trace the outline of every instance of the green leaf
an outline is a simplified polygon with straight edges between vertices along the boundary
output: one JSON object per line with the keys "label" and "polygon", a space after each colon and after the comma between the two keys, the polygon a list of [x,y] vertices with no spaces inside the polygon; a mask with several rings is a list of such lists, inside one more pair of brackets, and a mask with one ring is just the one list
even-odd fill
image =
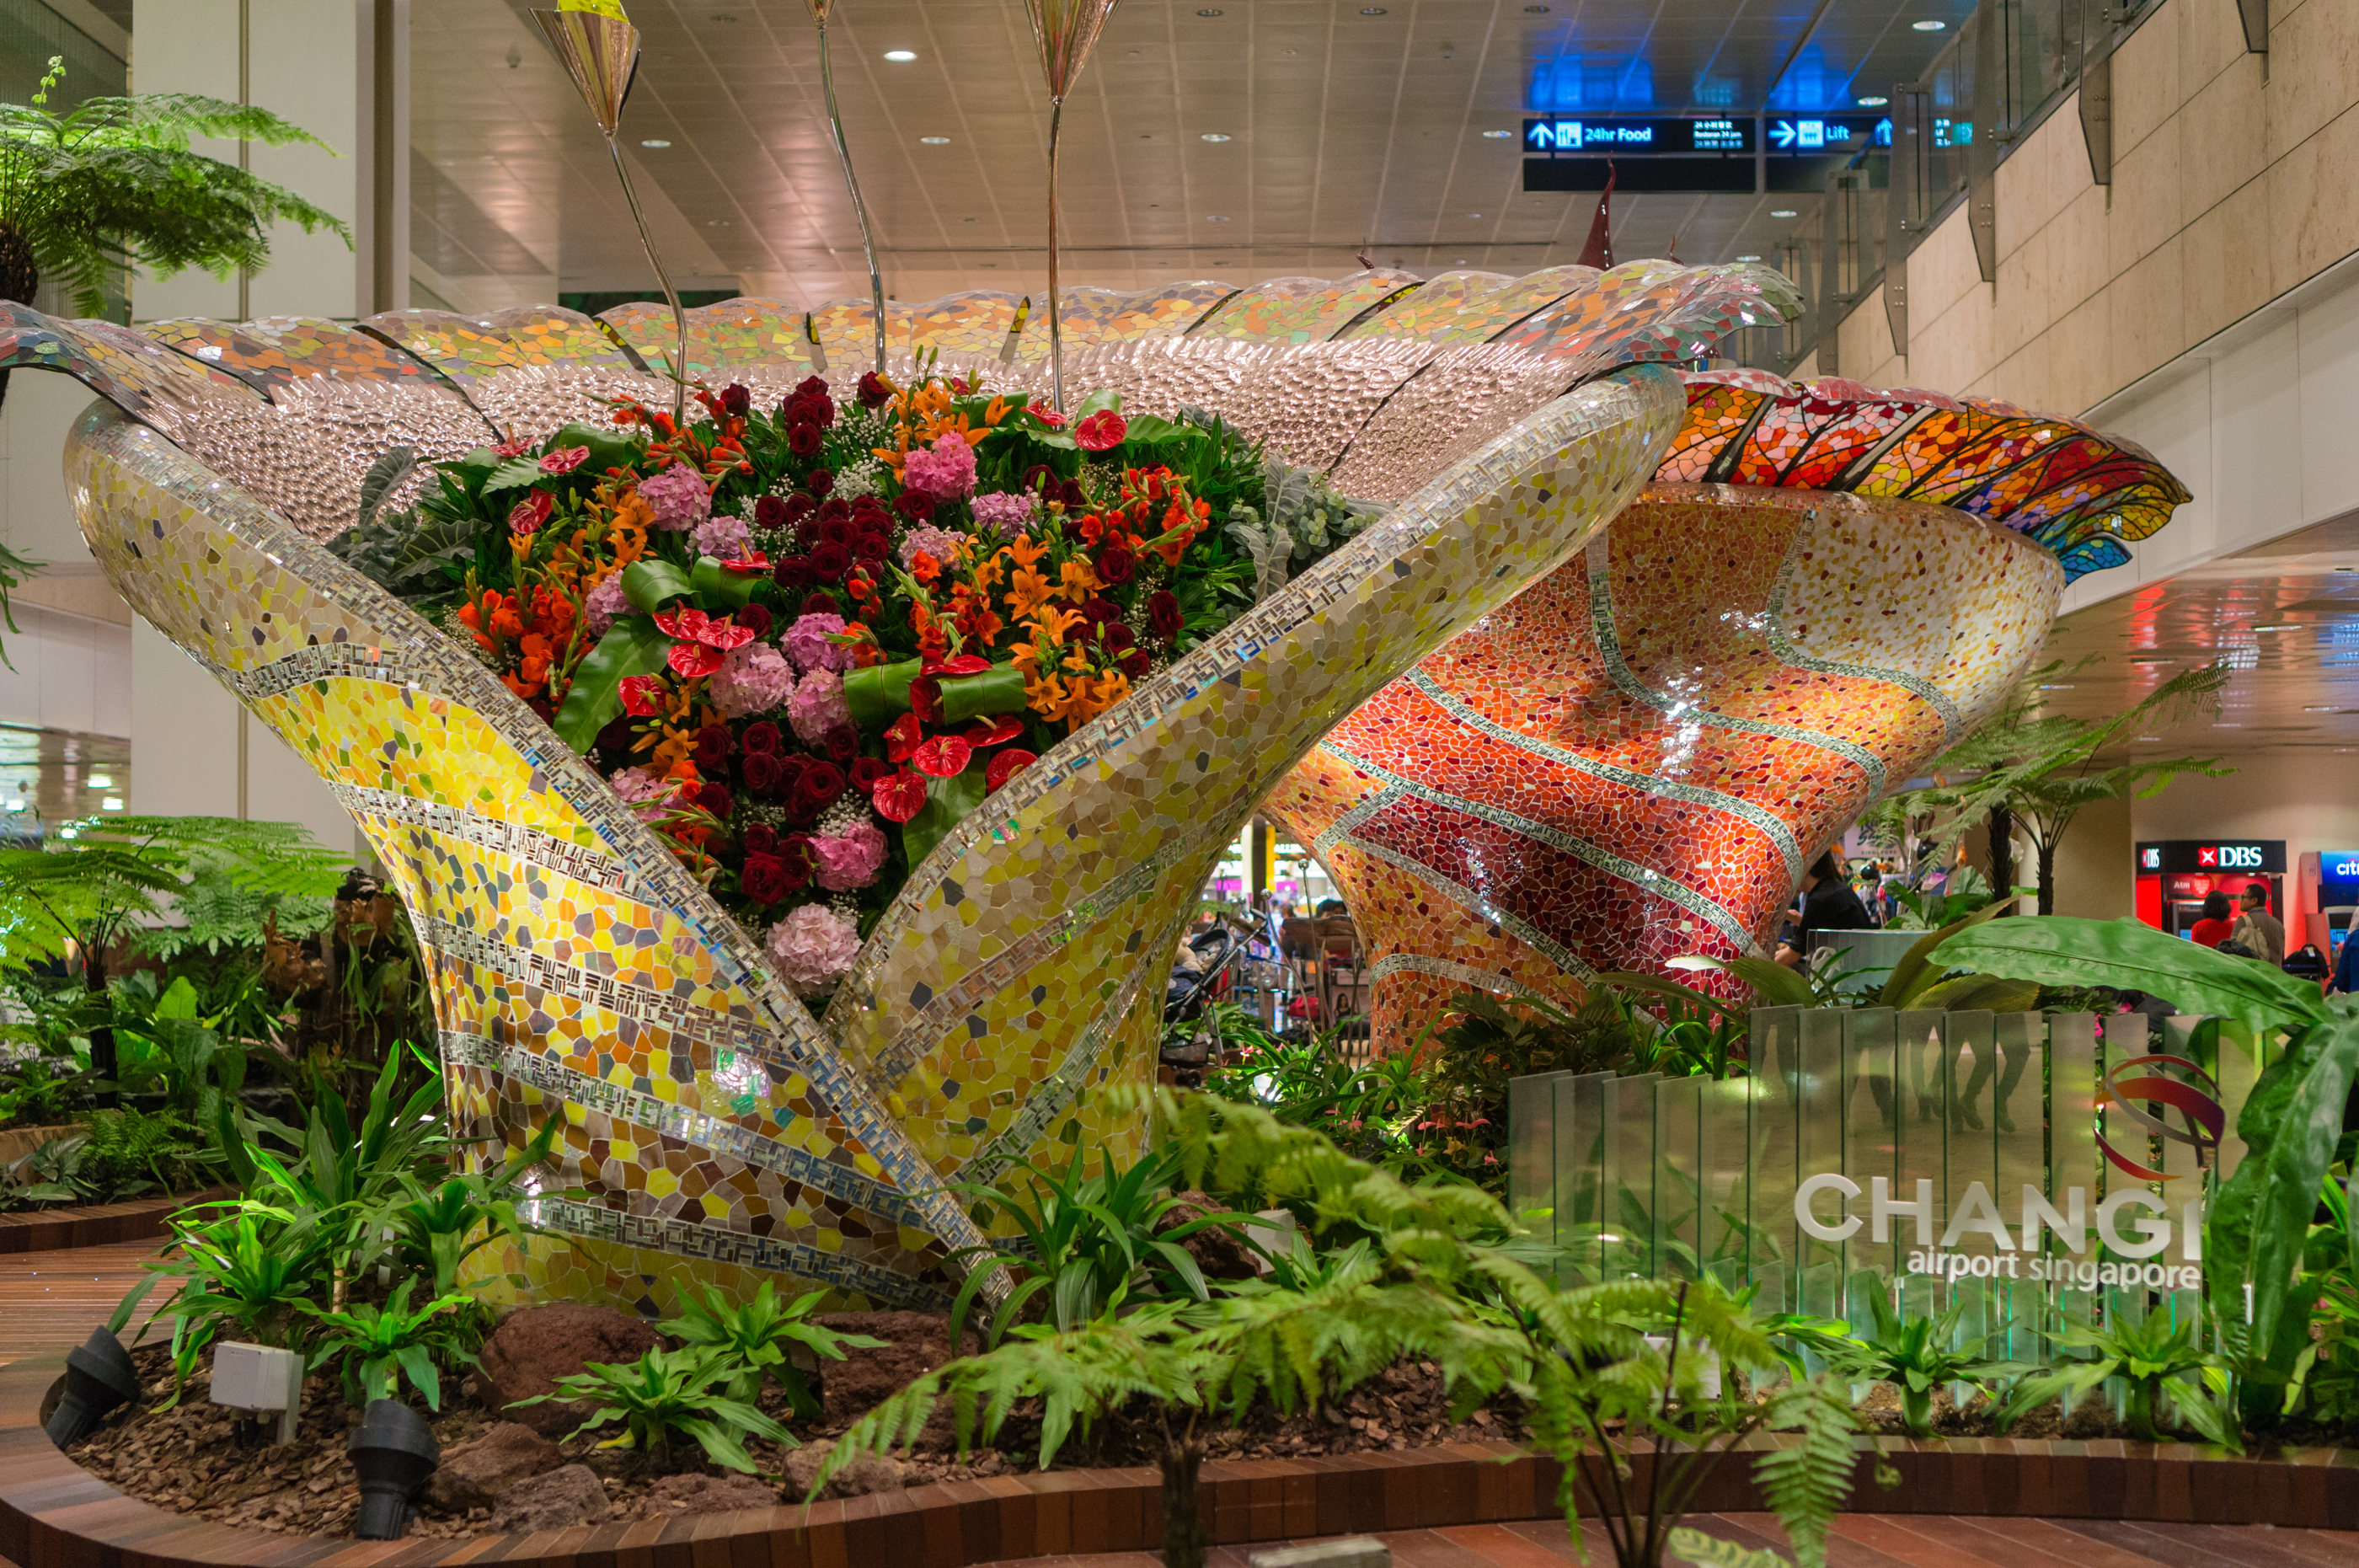
{"label": "green leaf", "polygon": [[560,451],[581,447],[589,448],[590,457],[572,473],[593,480],[603,478],[610,467],[635,467],[645,453],[640,438],[619,435],[614,431],[575,421],[561,427],[552,440],[552,450]]}
{"label": "green leaf", "polygon": [[1593,984],[1609,987],[1636,991],[1676,1002],[1695,1009],[1706,1010],[1726,1017],[1741,1017],[1742,1011],[1723,1000],[1668,979],[1628,972],[1602,972],[1593,976]]}
{"label": "green leaf", "polygon": [[1011,664],[1001,664],[970,676],[940,678],[944,724],[961,724],[983,714],[1019,713],[1025,710],[1026,699],[1022,672]]}
{"label": "green leaf", "polygon": [[[708,613],[724,608],[733,611],[748,602],[756,584],[765,579],[762,573],[726,571],[717,557],[702,556],[698,559],[690,574],[692,592]],[[629,592],[626,581],[625,594]]]}
{"label": "green leaf", "polygon": [[1118,412],[1121,400],[1119,393],[1110,388],[1100,388],[1088,394],[1071,412],[1071,421],[1076,424],[1092,414],[1109,409]]}
{"label": "green leaf", "polygon": [[1717,964],[1750,985],[1767,1006],[1808,1007],[1814,1005],[1808,979],[1803,974],[1769,960],[1742,956]]}
{"label": "green leaf", "polygon": [[485,495],[509,489],[530,486],[550,476],[540,468],[538,459],[531,456],[519,456],[502,463],[482,484],[481,492]]}
{"label": "green leaf", "polygon": [[1986,1010],[1994,1012],[2021,1012],[2036,1005],[2040,988],[2037,982],[1977,974],[1940,982],[1918,993],[1908,1004],[1912,1010]]}
{"label": "green leaf", "polygon": [[842,679],[842,694],[855,722],[865,728],[878,728],[889,724],[894,718],[910,709],[908,686],[921,672],[922,659],[913,659],[892,664],[873,666],[846,672]]}
{"label": "green leaf", "polygon": [[624,596],[637,609],[651,615],[671,600],[691,596],[697,588],[689,572],[666,560],[644,557],[625,569],[624,575]]}
{"label": "green leaf", "polygon": [[985,793],[984,765],[978,760],[954,778],[929,779],[928,802],[903,828],[905,849],[910,866],[919,866],[942,837],[946,836],[962,817],[980,804]]}
{"label": "green leaf", "polygon": [[628,677],[651,673],[663,667],[673,641],[647,619],[634,616],[615,623],[577,668],[565,702],[556,716],[554,726],[559,736],[579,753],[586,753],[596,741],[597,735],[625,711],[619,683]]}
{"label": "green leaf", "polygon": [[2106,985],[2162,996],[2186,1013],[2221,1015],[2265,1030],[2299,1026],[2327,1015],[2316,983],[2298,979],[2262,963],[2224,955],[2127,918],[2111,921],[2060,916],[2017,917],[1964,931],[1942,942],[1937,953],[1943,964],[2058,985]]}
{"label": "green leaf", "polygon": [[365,530],[374,523],[386,497],[414,472],[419,462],[417,452],[408,445],[397,445],[389,449],[373,463],[362,481],[356,527]]}
{"label": "green leaf", "polygon": [[1669,1550],[1672,1555],[1703,1568],[1792,1568],[1789,1560],[1773,1552],[1752,1549],[1715,1538],[1692,1528],[1676,1527],[1669,1534]]}
{"label": "green leaf", "polygon": [[1878,1006],[1898,1008],[1915,1005],[1911,998],[1939,979],[1941,971],[1929,962],[1933,951],[1959,932],[1995,917],[2005,905],[1995,902],[1963,919],[1930,932],[1914,943],[1895,965],[1878,998]]}
{"label": "green leaf", "polygon": [[1193,438],[1204,434],[1196,427],[1180,424],[1152,414],[1142,414],[1126,419],[1125,444],[1154,445]]}

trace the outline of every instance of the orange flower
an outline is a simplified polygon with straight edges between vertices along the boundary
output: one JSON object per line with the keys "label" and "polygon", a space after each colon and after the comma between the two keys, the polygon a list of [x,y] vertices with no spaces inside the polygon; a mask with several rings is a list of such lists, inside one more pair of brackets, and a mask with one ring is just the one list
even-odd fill
{"label": "orange flower", "polygon": [[1072,603],[1078,604],[1100,593],[1103,586],[1086,561],[1074,560],[1065,562],[1061,569],[1060,594]]}
{"label": "orange flower", "polygon": [[1026,693],[1027,707],[1053,721],[1062,716],[1069,707],[1070,697],[1060,678],[1052,673],[1027,681]]}
{"label": "orange flower", "polygon": [[1016,619],[1030,618],[1047,605],[1054,591],[1046,577],[1028,564],[1017,569],[1009,587],[1009,614]]}
{"label": "orange flower", "polygon": [[1032,568],[1048,551],[1048,544],[1033,542],[1027,534],[1020,534],[1006,549],[1020,568]]}

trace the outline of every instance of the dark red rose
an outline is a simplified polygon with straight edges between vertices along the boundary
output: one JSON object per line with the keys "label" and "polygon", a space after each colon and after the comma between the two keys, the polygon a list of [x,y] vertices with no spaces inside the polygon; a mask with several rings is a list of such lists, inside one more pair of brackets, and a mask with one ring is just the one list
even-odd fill
{"label": "dark red rose", "polygon": [[840,613],[841,602],[835,594],[826,590],[815,590],[803,600],[799,613],[802,615]]}
{"label": "dark red rose", "polygon": [[778,855],[784,868],[789,890],[799,891],[809,884],[816,867],[816,859],[810,847],[810,835],[799,833],[786,836],[779,845]]}
{"label": "dark red rose", "polygon": [[755,508],[755,526],[768,530],[780,529],[789,525],[788,503],[777,496],[766,495],[757,499]]}
{"label": "dark red rose", "polygon": [[859,754],[860,736],[856,728],[849,724],[837,724],[830,729],[824,738],[824,746],[830,761],[841,767],[849,766]]}
{"label": "dark red rose", "polygon": [[849,550],[859,536],[860,530],[849,518],[822,518],[818,526],[821,541],[838,544]]}
{"label": "dark red rose", "polygon": [[805,396],[825,396],[829,391],[829,384],[821,376],[815,375],[807,377],[798,385],[795,390],[796,394]]}
{"label": "dark red rose", "polygon": [[1125,674],[1135,680],[1148,674],[1152,665],[1151,657],[1146,649],[1134,648],[1119,660],[1118,667]]}
{"label": "dark red rose", "polygon": [[544,697],[537,696],[527,700],[527,706],[546,722],[553,722],[555,712],[553,705]]}
{"label": "dark red rose", "polygon": [[1110,651],[1117,653],[1125,652],[1136,647],[1136,637],[1126,625],[1117,622],[1102,627],[1100,634],[1102,643]]}
{"label": "dark red rose", "polygon": [[846,519],[853,516],[853,508],[841,497],[831,496],[821,504],[819,509],[819,516],[823,519]]}
{"label": "dark red rose", "polygon": [[919,490],[906,490],[894,502],[894,510],[913,525],[922,525],[929,522],[934,511],[935,505],[933,497],[926,492]]}
{"label": "dark red rose", "polygon": [[797,816],[813,816],[834,803],[847,787],[844,772],[832,762],[814,759],[808,761],[795,789],[790,809]]}
{"label": "dark red rose", "polygon": [[807,556],[782,557],[773,568],[773,578],[780,587],[792,590],[809,587],[815,579],[810,560]]}
{"label": "dark red rose", "polygon": [[810,395],[808,400],[811,419],[821,427],[831,427],[835,423],[836,410],[832,398],[823,392]]}
{"label": "dark red rose", "polygon": [[724,785],[709,782],[702,785],[698,792],[697,802],[705,811],[725,822],[734,808],[734,801],[730,792]]}
{"label": "dark red rose", "polygon": [[1176,638],[1182,629],[1183,620],[1176,596],[1167,590],[1158,590],[1147,597],[1146,610],[1150,632],[1158,639],[1168,643]]}
{"label": "dark red rose", "polygon": [[1124,617],[1120,606],[1102,595],[1093,595],[1080,606],[1080,613],[1095,624],[1104,625],[1119,621]]}
{"label": "dark red rose", "polygon": [[739,874],[739,889],[745,897],[757,904],[776,903],[789,893],[786,865],[773,854],[749,852]]}
{"label": "dark red rose", "polygon": [[732,384],[720,393],[717,399],[724,414],[742,418],[749,412],[751,404],[750,391],[741,384]]}
{"label": "dark red rose", "polygon": [[692,759],[700,770],[709,773],[723,769],[734,749],[733,737],[725,725],[707,725],[696,733]]}
{"label": "dark red rose", "polygon": [[798,523],[818,511],[819,505],[810,495],[799,491],[787,497],[784,503],[787,519],[790,523]]}
{"label": "dark red rose", "polygon": [[852,563],[850,552],[841,544],[827,540],[816,547],[808,559],[813,576],[819,581],[831,583],[840,580]]}
{"label": "dark red rose", "polygon": [[881,408],[892,400],[894,394],[884,379],[874,372],[863,374],[858,386],[857,399],[863,407],[873,409]]}
{"label": "dark red rose", "polygon": [[806,481],[809,489],[815,495],[825,495],[832,491],[835,483],[835,478],[832,472],[823,467],[812,471]]}
{"label": "dark red rose", "polygon": [[1086,509],[1089,504],[1087,495],[1078,480],[1069,479],[1061,482],[1054,498],[1061,501],[1069,513],[1078,513]]}
{"label": "dark red rose", "polygon": [[821,451],[822,441],[820,426],[810,422],[798,422],[790,427],[788,438],[789,451],[799,456],[813,456]]}
{"label": "dark red rose", "polygon": [[746,827],[742,835],[744,848],[749,854],[774,854],[778,843],[778,836],[774,827],[762,823],[755,823]]}
{"label": "dark red rose", "polygon": [[865,531],[889,531],[891,525],[891,515],[883,503],[872,495],[863,495],[853,502],[848,511],[848,517]]}
{"label": "dark red rose", "polygon": [[749,725],[740,739],[740,745],[746,754],[777,755],[781,748],[781,733],[775,722],[762,721]]}
{"label": "dark red rose", "polygon": [[747,603],[736,611],[734,618],[735,625],[752,628],[756,638],[766,637],[774,628],[774,618],[766,606],[755,603]]}
{"label": "dark red rose", "polygon": [[1019,484],[1019,489],[1034,491],[1042,495],[1045,500],[1056,498],[1056,486],[1060,482],[1052,471],[1045,464],[1036,464],[1025,471]]}
{"label": "dark red rose", "polygon": [[614,720],[601,729],[596,738],[596,744],[600,749],[617,754],[629,753],[634,741],[633,720],[626,714]]}
{"label": "dark red rose", "polygon": [[876,562],[885,561],[889,556],[890,543],[888,536],[882,532],[861,533],[851,546],[856,558],[864,561]]}
{"label": "dark red rose", "polygon": [[750,792],[766,799],[775,799],[780,789],[784,772],[781,757],[774,752],[748,752],[741,761],[739,772],[744,785]]}
{"label": "dark red rose", "polygon": [[850,768],[851,787],[864,793],[870,791],[877,781],[891,776],[897,770],[892,765],[878,757],[861,757],[854,759]]}
{"label": "dark red rose", "polygon": [[1123,547],[1110,545],[1099,552],[1095,563],[1095,571],[1101,581],[1110,585],[1117,586],[1130,582],[1136,572],[1136,561],[1131,552]]}

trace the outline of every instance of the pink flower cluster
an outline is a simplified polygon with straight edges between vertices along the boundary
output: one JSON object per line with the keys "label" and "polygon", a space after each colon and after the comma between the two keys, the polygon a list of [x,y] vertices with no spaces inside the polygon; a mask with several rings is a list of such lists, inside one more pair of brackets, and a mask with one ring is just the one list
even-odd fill
{"label": "pink flower cluster", "polygon": [[685,531],[705,519],[711,514],[711,492],[704,481],[692,468],[681,463],[677,463],[639,481],[636,489],[653,511],[656,527],[673,531]]}
{"label": "pink flower cluster", "polygon": [[913,567],[916,555],[921,551],[940,564],[948,565],[955,561],[959,548],[967,536],[960,532],[928,525],[912,528],[906,535],[897,553],[904,567]]}
{"label": "pink flower cluster", "polygon": [[832,670],[821,669],[806,673],[788,702],[788,717],[795,734],[807,745],[816,749],[824,747],[828,733],[838,725],[853,725],[853,716],[843,695],[841,677]]}
{"label": "pink flower cluster", "polygon": [[800,995],[812,995],[830,986],[850,969],[861,947],[855,924],[823,904],[800,905],[769,930],[767,948],[781,975]]}
{"label": "pink flower cluster", "polygon": [[690,541],[697,554],[724,561],[744,560],[753,554],[749,525],[741,517],[721,515],[711,517],[694,527]]}
{"label": "pink flower cluster", "polygon": [[718,671],[709,681],[708,692],[717,709],[726,717],[740,718],[772,711],[787,701],[795,685],[796,671],[774,645],[757,639],[728,653]]}
{"label": "pink flower cluster", "polygon": [[962,435],[947,434],[938,438],[930,449],[914,449],[905,458],[904,479],[907,485],[943,498],[970,495],[977,482],[977,468],[973,448]]}
{"label": "pink flower cluster", "polygon": [[609,776],[607,781],[617,796],[635,806],[635,812],[643,822],[655,822],[667,815],[671,798],[679,787],[676,780],[657,778],[640,768],[628,768]]}
{"label": "pink flower cluster", "polygon": [[842,616],[828,612],[812,612],[800,615],[788,630],[783,641],[786,656],[801,670],[825,669],[839,672],[851,669],[853,650],[848,646],[830,639],[846,629]]}
{"label": "pink flower cluster", "polygon": [[808,846],[816,862],[815,879],[821,887],[833,891],[850,891],[871,885],[884,866],[887,847],[884,833],[873,822],[864,819],[844,829],[840,834],[814,836]]}
{"label": "pink flower cluster", "polygon": [[630,613],[633,609],[625,594],[622,572],[615,572],[601,581],[584,599],[583,609],[586,626],[592,636],[603,637],[616,619]]}
{"label": "pink flower cluster", "polygon": [[1012,493],[995,493],[973,496],[971,506],[977,523],[996,531],[1003,539],[1014,538],[1030,525],[1037,514],[1037,499],[1030,491]]}

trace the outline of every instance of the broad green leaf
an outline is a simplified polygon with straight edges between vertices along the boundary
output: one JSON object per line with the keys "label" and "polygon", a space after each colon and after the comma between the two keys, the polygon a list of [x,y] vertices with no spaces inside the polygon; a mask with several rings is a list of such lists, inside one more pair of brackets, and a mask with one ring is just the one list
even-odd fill
{"label": "broad green leaf", "polygon": [[580,447],[589,448],[590,456],[573,472],[573,475],[593,480],[603,477],[610,467],[636,465],[643,454],[643,439],[621,434],[577,421],[563,425],[553,439],[552,450],[561,451]]}
{"label": "broad green leaf", "polygon": [[663,667],[673,641],[647,618],[634,616],[616,622],[577,668],[565,702],[556,716],[554,726],[560,737],[579,753],[586,753],[596,741],[597,735],[625,711],[619,683],[628,677],[651,673]]}
{"label": "broad green leaf", "polygon": [[1152,414],[1141,414],[1125,419],[1125,444],[1158,444],[1186,439],[1202,434],[1196,427],[1180,424]]}
{"label": "broad green leaf", "polygon": [[2019,1012],[2030,1009],[2037,1002],[2040,987],[2037,982],[1977,974],[1940,982],[1919,992],[1908,1006],[1913,1010]]}
{"label": "broad green leaf", "polygon": [[748,602],[756,584],[765,580],[764,573],[728,571],[716,557],[704,556],[698,559],[690,575],[694,594],[708,613],[718,613],[724,608],[733,611]]}
{"label": "broad green leaf", "polygon": [[1110,388],[1102,387],[1088,394],[1072,411],[1071,419],[1076,423],[1094,413],[1110,408],[1118,413],[1121,400],[1119,393]]}
{"label": "broad green leaf", "polygon": [[396,445],[386,452],[371,465],[361,485],[357,528],[366,530],[375,520],[386,497],[415,471],[419,462],[417,452],[408,445]]}
{"label": "broad green leaf", "polygon": [[1670,980],[1630,972],[1603,972],[1593,976],[1593,984],[1649,994],[1689,1006],[1731,1017],[1739,1016],[1741,1011],[1723,1000]]}
{"label": "broad green leaf", "polygon": [[1002,664],[971,676],[940,678],[943,723],[953,725],[984,715],[1023,713],[1026,703],[1025,686],[1022,672],[1011,664]]}
{"label": "broad green leaf", "polygon": [[1810,1007],[1813,1001],[1808,978],[1799,972],[1767,959],[1742,957],[1726,961],[1722,966],[1750,985],[1766,1004],[1776,1006]]}
{"label": "broad green leaf", "polygon": [[2224,955],[2128,919],[2108,921],[2064,916],[2034,916],[2000,920],[1962,931],[1942,942],[1935,954],[1942,964],[2069,987],[2099,985],[2159,996],[2189,1014],[2219,1014],[2264,1030],[2295,1027],[2327,1015],[2316,983],[2299,979],[2263,963]]}
{"label": "broad green leaf", "polygon": [[481,487],[482,493],[487,495],[496,492],[521,487],[528,487],[549,476],[540,468],[538,457],[521,456],[504,462],[485,479]]}
{"label": "broad green leaf", "polygon": [[904,846],[911,867],[920,866],[934,846],[970,811],[983,800],[985,791],[984,765],[977,760],[954,778],[929,779],[927,804],[904,827]]}
{"label": "broad green leaf", "polygon": [[1958,932],[1994,918],[2005,905],[1995,902],[1970,915],[1928,934],[1914,943],[1895,965],[1879,996],[1879,1006],[1903,1008],[1914,1005],[1910,998],[1938,980],[1942,971],[1929,963],[1933,950]]}
{"label": "broad green leaf", "polygon": [[910,708],[908,686],[921,673],[922,660],[914,659],[890,664],[866,667],[847,672],[842,679],[842,693],[855,722],[866,728],[882,727]]}
{"label": "broad green leaf", "polygon": [[697,589],[689,573],[673,563],[659,559],[643,558],[626,568],[624,574],[624,593],[634,607],[651,615],[671,600],[691,596]]}

